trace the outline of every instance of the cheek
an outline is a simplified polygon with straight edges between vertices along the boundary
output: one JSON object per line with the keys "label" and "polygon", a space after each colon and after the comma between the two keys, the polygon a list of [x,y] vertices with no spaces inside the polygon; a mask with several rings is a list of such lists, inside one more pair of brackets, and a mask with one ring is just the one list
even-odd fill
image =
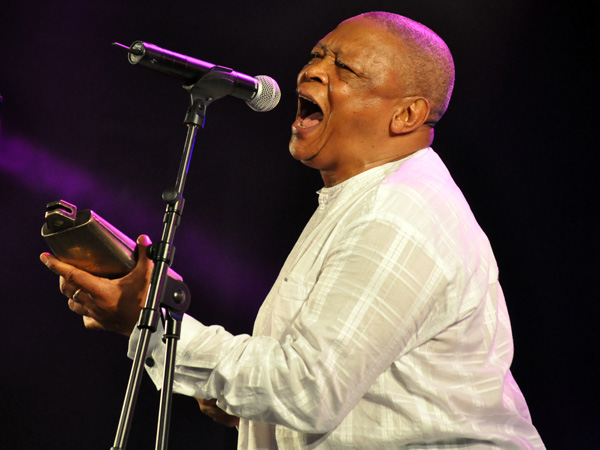
{"label": "cheek", "polygon": [[341,126],[345,132],[352,134],[361,133],[375,128],[379,129],[385,115],[382,110],[381,106],[376,100],[368,99],[357,99],[345,105],[343,113],[338,116],[336,126]]}
{"label": "cheek", "polygon": [[375,116],[378,112],[382,111],[383,106],[381,97],[379,92],[371,86],[359,85],[361,86],[355,86],[349,83],[341,90],[337,99],[332,99],[332,105],[334,108],[339,104],[340,109],[345,110],[348,116],[357,117],[364,115]]}

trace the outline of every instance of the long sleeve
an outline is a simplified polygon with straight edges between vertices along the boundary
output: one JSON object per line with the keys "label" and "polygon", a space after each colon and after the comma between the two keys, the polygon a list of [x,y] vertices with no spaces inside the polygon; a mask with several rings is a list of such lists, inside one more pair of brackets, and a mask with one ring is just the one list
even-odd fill
{"label": "long sleeve", "polygon": [[[458,189],[433,151],[424,151],[407,161],[354,176],[349,183],[320,191],[319,206],[287,260],[257,316],[253,336],[233,336],[218,326],[207,327],[186,316],[178,352],[174,391],[198,397],[217,398],[219,407],[244,419],[240,426],[240,448],[339,448],[381,448],[429,442],[458,443],[465,439],[475,442],[501,443],[507,448],[539,448],[526,443],[537,438],[522,397],[508,371],[513,353],[510,327],[491,249]],[[147,369],[156,383],[162,370],[162,345],[155,341],[150,351],[157,364]],[[527,436],[522,447],[513,436]],[[402,164],[412,166],[403,172]]]}

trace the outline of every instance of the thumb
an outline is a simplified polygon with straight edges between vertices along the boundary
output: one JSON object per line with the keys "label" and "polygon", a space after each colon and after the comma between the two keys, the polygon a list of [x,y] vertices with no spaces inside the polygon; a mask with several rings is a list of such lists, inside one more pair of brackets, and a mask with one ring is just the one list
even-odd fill
{"label": "thumb", "polygon": [[[151,262],[149,257],[147,253],[147,249],[152,243],[150,237],[146,235],[140,235],[137,239],[137,244],[136,251],[138,254],[138,262],[136,267]],[[172,278],[181,281],[184,279],[179,274],[169,267],[168,270],[168,275]]]}
{"label": "thumb", "polygon": [[149,236],[144,234],[142,235],[140,235],[137,239],[137,244],[140,245],[147,247],[147,246],[151,245],[152,242]]}
{"label": "thumb", "polygon": [[147,252],[148,247],[152,244],[150,237],[144,234],[145,235],[141,235],[137,238],[135,251],[136,251],[138,258],[138,265],[141,263],[146,263],[149,258]]}

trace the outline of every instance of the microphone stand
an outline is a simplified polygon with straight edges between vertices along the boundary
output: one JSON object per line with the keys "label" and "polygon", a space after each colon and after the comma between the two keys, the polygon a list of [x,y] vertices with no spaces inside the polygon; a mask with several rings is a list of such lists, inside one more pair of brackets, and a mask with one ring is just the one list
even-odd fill
{"label": "microphone stand", "polygon": [[139,392],[151,335],[156,331],[159,318],[165,322],[163,340],[166,346],[165,361],[155,450],[167,450],[170,420],[177,341],[179,340],[183,316],[190,303],[190,291],[184,283],[167,276],[176,250],[173,244],[175,231],[180,222],[184,204],[183,191],[192,155],[196,135],[199,127],[204,127],[207,106],[214,101],[230,94],[233,88],[233,82],[218,74],[229,69],[215,66],[193,85],[183,87],[190,93],[191,102],[186,114],[184,122],[188,128],[183,152],[175,186],[164,191],[162,197],[167,204],[161,241],[148,247],[148,255],[155,263],[145,304],[137,326],[140,330],[140,336],[137,346],[114,443],[110,450],[125,450],[131,427],[135,405]]}

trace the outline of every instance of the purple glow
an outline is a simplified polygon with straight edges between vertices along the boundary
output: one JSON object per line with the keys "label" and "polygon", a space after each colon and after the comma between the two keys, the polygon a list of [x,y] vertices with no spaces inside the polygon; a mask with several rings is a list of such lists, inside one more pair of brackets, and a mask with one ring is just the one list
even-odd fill
{"label": "purple glow", "polygon": [[[161,220],[163,211],[148,212],[150,208],[124,189],[116,183],[103,182],[92,172],[82,167],[53,155],[49,150],[37,146],[20,137],[12,137],[0,136],[0,171],[13,178],[23,187],[38,194],[42,192],[47,202],[62,199],[81,203],[81,209],[91,208],[119,228],[127,224],[129,229],[146,230],[150,224]],[[174,269],[211,291],[222,294],[233,302],[248,301],[255,304],[261,301],[272,280],[255,261],[245,261],[233,252],[215,244],[215,239],[205,235],[200,229],[186,226],[186,244],[179,243],[181,250],[177,252],[177,257]],[[45,204],[40,206],[40,229],[42,224]],[[128,205],[115,211],[115,202]],[[110,219],[105,211],[112,211]]]}
{"label": "purple glow", "polygon": [[21,138],[9,138],[0,135],[0,169],[5,173],[14,177],[23,187],[36,192],[45,192],[51,197],[59,194],[72,197],[97,192],[101,189],[90,174],[69,162],[63,161],[54,156],[50,157],[50,152],[42,148],[38,148]]}

